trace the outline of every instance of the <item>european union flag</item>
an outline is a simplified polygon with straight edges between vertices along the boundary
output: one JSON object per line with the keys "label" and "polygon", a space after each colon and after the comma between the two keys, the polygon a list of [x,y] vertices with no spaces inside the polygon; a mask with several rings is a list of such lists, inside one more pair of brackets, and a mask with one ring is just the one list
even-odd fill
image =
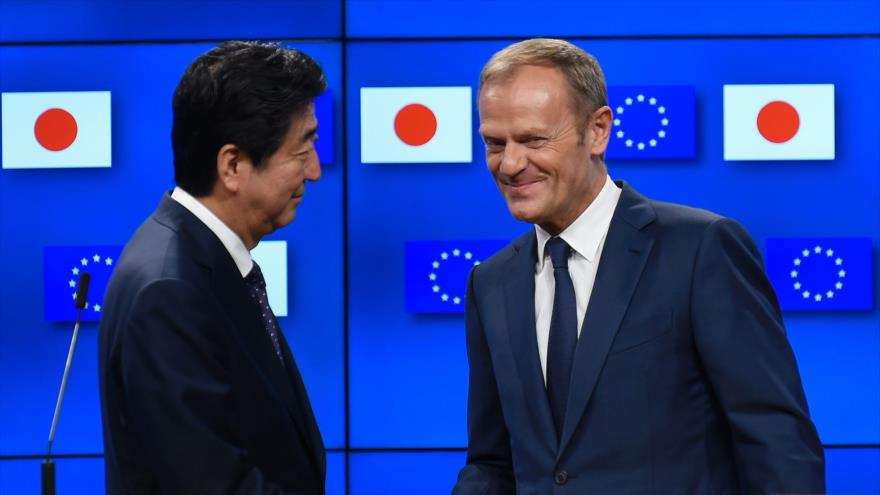
{"label": "european union flag", "polygon": [[823,238],[767,238],[767,273],[774,286],[782,309],[790,311],[814,310],[819,311],[846,310],[870,310],[873,306],[872,279],[872,242],[870,238],[852,237],[827,237]]}
{"label": "european union flag", "polygon": [[315,99],[314,104],[315,115],[319,126],[319,138],[315,143],[315,147],[319,157],[321,164],[332,164],[334,160],[334,130],[333,107],[333,94],[328,88],[324,93]]}
{"label": "european union flag", "polygon": [[695,159],[695,86],[610,86],[608,90],[609,104],[613,113],[613,126],[605,157],[610,160]]}
{"label": "european union flag", "polygon": [[80,275],[87,271],[91,276],[86,307],[82,312],[82,321],[96,321],[100,319],[105,290],[111,273],[124,246],[92,245],[81,245],[79,246],[48,246],[44,248],[44,288],[45,318],[49,321],[67,322],[76,320],[75,298]]}
{"label": "european union flag", "polygon": [[406,276],[406,308],[409,313],[463,313],[466,288],[468,275],[471,269],[507,245],[510,241],[496,240],[464,240],[462,241],[407,241],[405,250]]}

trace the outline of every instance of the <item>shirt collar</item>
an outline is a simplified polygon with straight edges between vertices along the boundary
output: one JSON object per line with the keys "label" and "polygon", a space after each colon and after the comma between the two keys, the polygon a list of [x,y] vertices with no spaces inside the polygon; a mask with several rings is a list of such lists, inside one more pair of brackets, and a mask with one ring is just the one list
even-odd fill
{"label": "shirt collar", "polygon": [[238,235],[231,229],[207,207],[197,199],[178,186],[172,192],[171,197],[194,215],[215,234],[230,254],[243,277],[249,273],[254,265],[249,252],[245,245]]}
{"label": "shirt collar", "polygon": [[[596,258],[601,243],[606,234],[622,190],[606,175],[605,183],[597,196],[589,206],[582,212],[580,216],[559,235],[572,249],[572,250],[592,263]],[[540,226],[535,225],[536,230],[539,256],[538,263],[538,271],[542,270],[544,261],[546,256],[545,249],[546,244],[552,236]]]}

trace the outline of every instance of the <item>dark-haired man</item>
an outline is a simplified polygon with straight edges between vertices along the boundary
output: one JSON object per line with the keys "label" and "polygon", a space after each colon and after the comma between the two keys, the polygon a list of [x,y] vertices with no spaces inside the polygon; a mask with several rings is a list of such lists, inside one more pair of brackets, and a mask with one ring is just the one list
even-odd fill
{"label": "dark-haired man", "polygon": [[786,337],[776,297],[764,273],[758,250],[741,225],[707,211],[653,201],[609,176],[603,159],[613,122],[602,71],[594,57],[563,40],[535,39],[514,44],[495,54],[481,72],[478,105],[488,167],[513,216],[536,226],[471,272],[466,303],[466,327],[470,377],[468,408],[468,455],[454,491],[455,495],[820,493],[824,491],[823,450],[810,416],[793,352]]}
{"label": "dark-haired man", "polygon": [[306,182],[320,179],[321,170],[313,144],[318,130],[312,103],[327,85],[320,67],[304,53],[271,45],[229,41],[198,57],[186,70],[173,97],[173,138],[175,189],[164,196],[156,211],[144,222],[126,246],[108,287],[98,342],[107,492],[111,494],[157,493],[168,494],[324,494],[325,450],[299,371],[268,303],[263,275],[248,253],[265,235],[292,222],[305,192]]}

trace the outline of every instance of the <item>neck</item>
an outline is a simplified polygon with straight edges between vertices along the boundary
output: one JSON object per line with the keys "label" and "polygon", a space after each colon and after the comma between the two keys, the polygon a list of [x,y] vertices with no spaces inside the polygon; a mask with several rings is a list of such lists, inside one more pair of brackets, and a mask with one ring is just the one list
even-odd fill
{"label": "neck", "polygon": [[233,202],[231,197],[217,197],[213,195],[196,198],[200,202],[214,214],[242,240],[248,250],[252,250],[259,242],[259,238],[257,238],[247,229],[243,218],[237,212],[242,209]]}

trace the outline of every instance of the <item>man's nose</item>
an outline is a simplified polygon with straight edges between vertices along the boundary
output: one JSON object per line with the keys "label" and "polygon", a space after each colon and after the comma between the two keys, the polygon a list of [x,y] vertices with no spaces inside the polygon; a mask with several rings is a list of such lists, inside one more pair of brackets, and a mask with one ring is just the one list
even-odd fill
{"label": "man's nose", "polygon": [[514,176],[526,168],[528,162],[526,146],[516,143],[509,143],[505,146],[501,161],[499,171],[504,175],[510,177]]}
{"label": "man's nose", "polygon": [[316,150],[310,157],[305,169],[305,176],[306,180],[311,181],[315,181],[319,180],[321,176],[321,172],[320,159]]}

